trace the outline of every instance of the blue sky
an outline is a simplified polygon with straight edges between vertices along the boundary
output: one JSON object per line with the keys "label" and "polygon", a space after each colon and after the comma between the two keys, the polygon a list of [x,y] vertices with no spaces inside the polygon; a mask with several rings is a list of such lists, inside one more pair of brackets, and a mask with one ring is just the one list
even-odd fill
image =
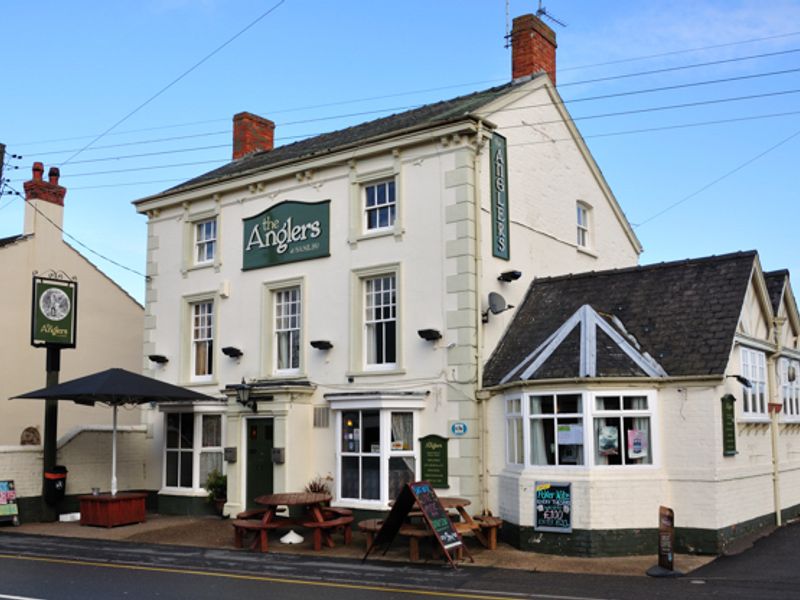
{"label": "blue sky", "polygon": [[[20,160],[8,159],[11,187],[20,191],[34,161],[60,167],[66,188],[65,231],[91,249],[141,274],[145,267],[146,222],[129,204],[229,161],[232,114],[246,110],[275,120],[278,145],[500,83],[510,79],[510,51],[504,47],[506,0],[366,1],[288,0],[86,150],[73,155],[276,4],[279,0],[141,0],[137,2],[44,1],[3,3],[4,39],[3,84],[0,96],[0,139]],[[800,129],[800,69],[800,30],[800,0],[748,1],[716,0],[547,0],[546,9],[568,26],[553,25],[558,37],[558,85],[570,111],[645,248],[641,264],[750,249],[759,249],[765,270],[784,268],[800,274],[800,254],[797,250]],[[72,240],[80,250],[141,302],[144,291],[144,277],[107,262]],[[7,195],[0,198],[0,238],[22,231],[22,199]],[[509,0],[511,17],[537,10],[536,1]]]}

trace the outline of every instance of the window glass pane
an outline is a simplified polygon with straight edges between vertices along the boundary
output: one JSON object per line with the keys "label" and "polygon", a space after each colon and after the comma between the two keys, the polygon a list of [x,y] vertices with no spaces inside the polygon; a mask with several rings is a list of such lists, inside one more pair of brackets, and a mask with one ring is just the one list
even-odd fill
{"label": "window glass pane", "polygon": [[180,447],[183,449],[189,449],[193,448],[194,436],[194,413],[183,413],[179,415],[181,419],[180,423],[181,431]]}
{"label": "window glass pane", "polygon": [[617,417],[596,418],[594,423],[595,447],[595,464],[600,465],[618,465],[622,464],[622,459],[620,451],[621,437],[621,419]]}
{"label": "window glass pane", "polygon": [[180,414],[176,413],[167,413],[166,418],[167,429],[166,444],[167,448],[175,449],[179,448],[179,438],[180,418]]}
{"label": "window glass pane", "polygon": [[634,418],[625,418],[624,421],[625,434],[624,441],[626,449],[625,458],[625,464],[652,464],[652,454],[650,446],[650,419],[647,417],[636,417]]}
{"label": "window glass pane", "polygon": [[558,465],[583,465],[584,463],[582,418],[576,417],[560,418],[557,421]]}
{"label": "window glass pane", "polygon": [[413,451],[414,447],[413,442],[414,438],[413,431],[413,415],[409,412],[403,413],[391,413],[391,450],[404,451]]}
{"label": "window glass pane", "polygon": [[380,457],[362,457],[362,499],[369,500],[376,500],[380,499]]}
{"label": "window glass pane", "polygon": [[390,499],[396,499],[404,485],[415,481],[415,461],[414,457],[393,457],[389,459],[389,482],[388,491]]}
{"label": "window glass pane", "polygon": [[558,413],[565,413],[582,414],[582,398],[581,394],[565,394],[557,396]]}
{"label": "window glass pane", "polygon": [[620,410],[620,398],[617,396],[597,396],[596,399],[596,410]]}
{"label": "window glass pane", "polygon": [[531,396],[530,401],[530,410],[531,414],[554,414],[554,401],[553,396],[547,396]]}
{"label": "window glass pane", "polygon": [[380,430],[379,411],[362,411],[363,425],[363,452],[376,454],[380,452]]}
{"label": "window glass pane", "polygon": [[179,453],[174,451],[170,451],[166,453],[166,486],[175,487],[178,485],[178,459]]}
{"label": "window glass pane", "polygon": [[342,452],[360,452],[360,416],[358,411],[351,411],[342,413]]}
{"label": "window glass pane", "polygon": [[202,447],[220,447],[222,444],[222,415],[203,415],[202,428]]}
{"label": "window glass pane", "polygon": [[647,397],[645,396],[625,396],[623,399],[623,404],[624,410],[645,410],[648,408]]}
{"label": "window glass pane", "polygon": [[215,470],[222,473],[223,469],[223,456],[222,452],[217,451],[213,452],[200,452],[200,466],[199,479],[200,485],[204,485],[207,480],[209,473]]}
{"label": "window glass pane", "polygon": [[189,451],[190,452],[180,452],[180,467],[179,465],[180,473],[180,487],[187,487],[191,488],[193,483],[192,472],[193,453]]}
{"label": "window glass pane", "polygon": [[550,418],[530,419],[530,440],[531,444],[530,453],[530,463],[534,465],[556,465],[555,458],[554,419]]}
{"label": "window glass pane", "polygon": [[342,457],[342,476],[341,489],[342,497],[347,498],[359,498],[359,457]]}

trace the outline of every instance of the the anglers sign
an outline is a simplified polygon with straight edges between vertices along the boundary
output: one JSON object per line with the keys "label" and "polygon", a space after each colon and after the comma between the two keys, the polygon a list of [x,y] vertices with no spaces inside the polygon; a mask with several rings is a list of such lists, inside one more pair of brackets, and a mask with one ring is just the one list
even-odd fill
{"label": "the anglers sign", "polygon": [[272,266],[292,262],[329,256],[329,214],[330,200],[313,203],[306,203],[295,201],[284,201],[252,217],[244,219],[243,258],[243,270],[247,270]]}
{"label": "the anglers sign", "polygon": [[36,347],[47,346],[56,346],[74,348],[76,343],[77,293],[77,282],[70,280],[33,276],[31,344]]}
{"label": "the anglers sign", "polygon": [[494,134],[490,140],[491,188],[492,236],[492,253],[494,257],[509,260],[510,256],[509,230],[508,181],[506,139],[502,135]]}

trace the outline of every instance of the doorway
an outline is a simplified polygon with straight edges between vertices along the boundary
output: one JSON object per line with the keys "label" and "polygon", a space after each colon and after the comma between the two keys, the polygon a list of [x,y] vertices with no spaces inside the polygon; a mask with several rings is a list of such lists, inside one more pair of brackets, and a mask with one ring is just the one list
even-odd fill
{"label": "doorway", "polygon": [[245,498],[246,509],[255,507],[254,498],[263,495],[273,493],[273,469],[272,454],[274,435],[274,421],[270,418],[247,419],[247,469]]}

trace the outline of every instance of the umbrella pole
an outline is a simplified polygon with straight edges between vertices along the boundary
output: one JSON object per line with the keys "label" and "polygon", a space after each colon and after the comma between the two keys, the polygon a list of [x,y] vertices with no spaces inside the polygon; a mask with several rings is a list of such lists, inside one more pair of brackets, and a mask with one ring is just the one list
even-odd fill
{"label": "umbrella pole", "polygon": [[117,407],[116,403],[113,407],[112,445],[112,469],[111,492],[112,496],[116,496],[117,492],[117,477],[116,473],[117,457]]}

